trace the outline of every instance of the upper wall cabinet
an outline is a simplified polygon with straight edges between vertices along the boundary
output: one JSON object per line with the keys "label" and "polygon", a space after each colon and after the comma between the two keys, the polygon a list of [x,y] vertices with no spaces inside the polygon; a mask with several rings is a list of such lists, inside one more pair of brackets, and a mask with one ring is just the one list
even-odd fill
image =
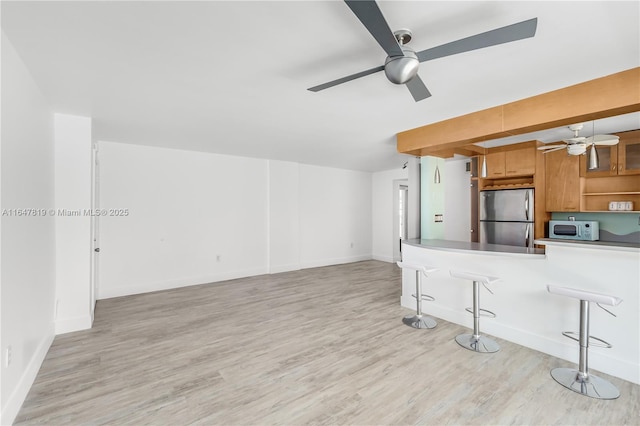
{"label": "upper wall cabinet", "polygon": [[599,177],[625,175],[633,175],[640,174],[640,129],[635,131],[625,132],[617,134],[620,138],[619,144],[612,146],[597,146],[599,165],[598,169],[589,170],[587,167],[589,153],[580,157],[580,176],[585,177]]}
{"label": "upper wall cabinet", "polygon": [[536,162],[536,152],[535,148],[526,148],[524,149],[513,150],[507,151],[490,153],[486,155],[486,160],[487,178],[494,178],[531,175],[535,174]]}

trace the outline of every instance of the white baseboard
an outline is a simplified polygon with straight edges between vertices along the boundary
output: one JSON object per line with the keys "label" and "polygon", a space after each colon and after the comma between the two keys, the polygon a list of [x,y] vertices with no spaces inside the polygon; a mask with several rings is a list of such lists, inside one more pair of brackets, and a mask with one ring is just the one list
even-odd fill
{"label": "white baseboard", "polygon": [[235,279],[248,277],[272,273],[277,273],[319,267],[370,260],[372,259],[370,254],[341,258],[324,259],[315,261],[303,262],[298,264],[280,265],[269,268],[258,268],[247,270],[229,272],[221,274],[164,281],[147,283],[131,283],[116,287],[103,286],[98,290],[97,299],[105,299],[171,289]]}
{"label": "white baseboard", "polygon": [[395,263],[393,257],[377,255],[373,254],[375,255],[372,255],[372,259],[389,263]]}
{"label": "white baseboard", "polygon": [[55,324],[55,334],[57,335],[77,331],[89,329],[92,327],[92,323],[91,314],[89,313],[85,316],[62,319],[56,319]]}
{"label": "white baseboard", "polygon": [[320,267],[342,264],[352,263],[362,261],[371,260],[372,256],[369,254],[365,254],[367,255],[362,255],[340,258],[320,259],[311,261],[301,262],[301,269],[306,269]]}
{"label": "white baseboard", "polygon": [[98,299],[104,299],[158,291],[211,283],[253,276],[259,275],[268,274],[269,270],[265,267],[246,270],[229,272],[213,275],[170,280],[158,282],[142,283],[130,283],[126,285],[115,287],[108,287],[102,286],[98,291]]}
{"label": "white baseboard", "polygon": [[272,274],[300,270],[301,268],[299,263],[294,263],[296,264],[278,265],[270,266],[270,272],[268,272]]}
{"label": "white baseboard", "polygon": [[0,425],[11,425],[14,421],[19,412],[22,405],[33,383],[51,345],[55,337],[53,333],[41,341],[26,368],[16,387],[7,400],[0,413]]}

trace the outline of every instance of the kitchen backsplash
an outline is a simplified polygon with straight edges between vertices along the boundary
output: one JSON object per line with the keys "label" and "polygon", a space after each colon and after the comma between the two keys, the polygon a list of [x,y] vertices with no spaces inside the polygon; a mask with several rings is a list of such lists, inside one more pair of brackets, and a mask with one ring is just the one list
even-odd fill
{"label": "kitchen backsplash", "polygon": [[561,213],[552,213],[552,220],[567,220],[570,216],[575,218],[575,220],[594,220],[599,222],[600,236],[600,241],[621,242],[629,242],[640,243],[640,214],[630,213],[571,213],[563,212]]}

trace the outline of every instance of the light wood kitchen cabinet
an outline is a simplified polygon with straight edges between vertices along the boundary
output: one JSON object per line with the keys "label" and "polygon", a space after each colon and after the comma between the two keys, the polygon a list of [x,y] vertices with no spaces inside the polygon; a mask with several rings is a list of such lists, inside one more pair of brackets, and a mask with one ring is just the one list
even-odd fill
{"label": "light wood kitchen cabinet", "polygon": [[529,148],[513,151],[505,151],[505,162],[506,174],[507,176],[526,175],[531,175],[535,174],[536,164],[536,152],[535,148]]}
{"label": "light wood kitchen cabinet", "polygon": [[607,177],[584,179],[582,191],[582,211],[595,211],[602,212],[609,211],[609,206],[611,202],[625,202],[630,201],[633,205],[632,211],[620,210],[613,210],[617,212],[633,212],[637,213],[640,209],[640,177],[629,175],[625,176],[620,175],[612,177]]}
{"label": "light wood kitchen cabinet", "polygon": [[531,175],[535,174],[536,162],[536,153],[535,148],[527,148],[523,149],[488,153],[485,157],[487,172],[487,178],[495,178]]}
{"label": "light wood kitchen cabinet", "polygon": [[489,178],[504,177],[506,175],[505,160],[505,152],[497,152],[493,153],[490,153],[485,156],[487,175],[486,177]]}
{"label": "light wood kitchen cabinet", "polygon": [[580,164],[578,156],[568,155],[566,150],[559,150],[545,154],[545,179],[546,211],[551,212],[576,212],[580,210],[581,189],[580,184]]}
{"label": "light wood kitchen cabinet", "polygon": [[640,130],[637,130],[628,132],[618,133],[620,140],[618,144],[613,146],[597,146],[599,165],[598,169],[589,170],[587,167],[588,163],[589,149],[586,155],[580,156],[580,175],[587,178],[626,175],[635,175],[640,174]]}
{"label": "light wood kitchen cabinet", "polygon": [[640,174],[640,130],[631,132],[627,132],[619,134],[621,138],[618,147],[618,175],[635,175]]}

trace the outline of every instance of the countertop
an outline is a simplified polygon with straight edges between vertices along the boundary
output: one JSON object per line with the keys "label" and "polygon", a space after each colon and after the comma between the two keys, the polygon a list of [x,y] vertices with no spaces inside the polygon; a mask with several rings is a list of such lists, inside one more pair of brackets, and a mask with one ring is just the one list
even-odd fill
{"label": "countertop", "polygon": [[545,253],[544,249],[522,247],[518,246],[491,244],[470,242],[433,239],[411,239],[403,241],[404,244],[431,249],[438,250],[456,252],[473,252],[479,254],[503,256],[510,256],[522,258],[541,259],[545,259]]}
{"label": "countertop", "polygon": [[587,248],[596,249],[617,251],[640,252],[640,244],[636,243],[615,242],[593,241],[581,241],[573,240],[555,239],[546,238],[542,239],[533,240],[535,244],[549,246],[553,245],[576,248]]}

